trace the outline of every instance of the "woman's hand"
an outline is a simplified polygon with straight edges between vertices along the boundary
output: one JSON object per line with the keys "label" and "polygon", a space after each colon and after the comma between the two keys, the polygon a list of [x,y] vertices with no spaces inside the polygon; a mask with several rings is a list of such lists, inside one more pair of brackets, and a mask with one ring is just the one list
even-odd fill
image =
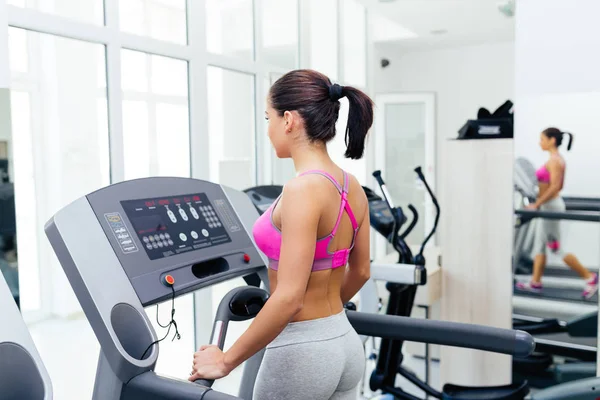
{"label": "woman's hand", "polygon": [[537,210],[539,207],[534,203],[535,204],[530,204],[526,206],[526,209],[533,210]]}
{"label": "woman's hand", "polygon": [[224,363],[225,354],[219,347],[212,345],[203,345],[194,355],[193,367],[191,375],[188,380],[192,382],[199,379],[205,379],[212,380],[221,378],[226,376],[231,372]]}

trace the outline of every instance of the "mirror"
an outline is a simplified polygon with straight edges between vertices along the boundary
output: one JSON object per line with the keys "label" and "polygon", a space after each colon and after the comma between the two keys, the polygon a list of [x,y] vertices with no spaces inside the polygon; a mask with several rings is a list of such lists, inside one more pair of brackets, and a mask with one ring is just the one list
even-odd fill
{"label": "mirror", "polygon": [[[597,151],[600,146],[600,123],[597,117],[600,100],[598,78],[598,60],[589,59],[588,49],[598,44],[597,34],[581,31],[580,26],[589,26],[590,14],[600,11],[600,5],[593,2],[565,8],[547,8],[543,20],[538,17],[542,1],[519,2],[516,34],[516,99],[514,184],[515,228],[513,262],[515,285],[513,300],[516,326],[533,332],[536,339],[552,343],[526,365],[517,360],[512,369],[535,388],[543,388],[568,381],[596,376],[598,310],[597,275],[600,262],[598,247],[600,240],[600,183],[597,173],[600,163]],[[546,29],[555,24],[561,25],[560,32]],[[524,211],[528,205],[534,206],[536,211]]]}

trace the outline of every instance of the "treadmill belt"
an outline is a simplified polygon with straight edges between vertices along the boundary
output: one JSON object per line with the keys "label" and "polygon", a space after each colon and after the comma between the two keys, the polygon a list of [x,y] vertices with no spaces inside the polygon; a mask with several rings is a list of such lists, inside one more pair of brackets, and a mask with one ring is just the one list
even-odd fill
{"label": "treadmill belt", "polygon": [[[547,266],[544,273],[545,276],[572,278],[579,279],[579,275],[575,272],[568,268],[563,268],[555,266]],[[598,268],[590,268],[590,272],[598,273]]]}
{"label": "treadmill belt", "polygon": [[575,303],[598,304],[598,295],[597,293],[589,299],[583,298],[581,294],[583,292],[579,289],[573,289],[549,287],[544,287],[541,293],[536,293],[517,289],[515,286],[513,295],[518,296],[550,300],[555,300],[571,302]]}

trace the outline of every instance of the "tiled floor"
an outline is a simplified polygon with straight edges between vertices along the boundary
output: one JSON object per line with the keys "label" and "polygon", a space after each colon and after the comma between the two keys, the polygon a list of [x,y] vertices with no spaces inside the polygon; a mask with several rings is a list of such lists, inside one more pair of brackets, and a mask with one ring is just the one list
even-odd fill
{"label": "tiled floor", "polygon": [[[39,323],[30,327],[32,335],[48,370],[53,383],[55,399],[60,400],[85,400],[91,398],[99,349],[97,341],[87,320],[83,316],[70,320],[51,320]],[[183,336],[181,341],[172,342],[168,340],[161,344],[159,359],[156,370],[162,374],[185,379],[189,372],[191,364],[193,349],[193,341],[189,341],[189,330],[190,322],[180,317],[178,324]],[[214,388],[231,394],[236,394],[241,377],[242,368],[239,368],[228,377],[215,383]],[[424,370],[424,362],[407,357],[406,365],[413,369],[418,375],[423,376]],[[247,324],[231,324],[229,340],[227,346],[246,328]],[[399,378],[397,384],[414,395],[423,395],[418,389]],[[436,363],[432,363],[431,372],[431,382],[439,382],[439,371]]]}

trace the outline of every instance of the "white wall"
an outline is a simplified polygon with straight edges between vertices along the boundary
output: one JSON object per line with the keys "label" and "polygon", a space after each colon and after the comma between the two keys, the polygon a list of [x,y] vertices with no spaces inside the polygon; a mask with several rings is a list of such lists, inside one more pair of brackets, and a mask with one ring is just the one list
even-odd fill
{"label": "white wall", "polygon": [[[492,112],[506,100],[514,98],[514,42],[502,42],[482,45],[452,48],[401,54],[393,47],[382,45],[376,47],[376,63],[382,58],[387,58],[391,63],[384,69],[377,65],[375,75],[375,93],[406,92],[434,92],[436,96],[436,133],[437,137],[436,176],[441,176],[441,166],[443,162],[443,154],[440,150],[446,140],[457,137],[457,132],[468,119],[476,118],[478,107],[486,107]],[[441,197],[444,190],[444,182],[438,179],[436,190]]]}
{"label": "white wall", "polygon": [[[566,153],[566,145],[562,148],[567,164],[564,195],[600,197],[600,178],[597,173],[600,168],[600,158],[597,153],[600,148],[600,121],[597,117],[600,106],[600,52],[593,50],[600,48],[600,26],[597,22],[597,17],[600,13],[600,2],[593,0],[520,0],[518,4],[516,30],[516,71],[515,154],[529,158],[537,166],[548,158],[538,147],[539,132],[550,125],[574,133],[575,138],[572,150]],[[598,245],[600,241],[600,224],[562,222],[564,250],[575,252],[584,264],[592,266],[600,265]],[[544,15],[540,19],[540,11],[543,7]]]}

